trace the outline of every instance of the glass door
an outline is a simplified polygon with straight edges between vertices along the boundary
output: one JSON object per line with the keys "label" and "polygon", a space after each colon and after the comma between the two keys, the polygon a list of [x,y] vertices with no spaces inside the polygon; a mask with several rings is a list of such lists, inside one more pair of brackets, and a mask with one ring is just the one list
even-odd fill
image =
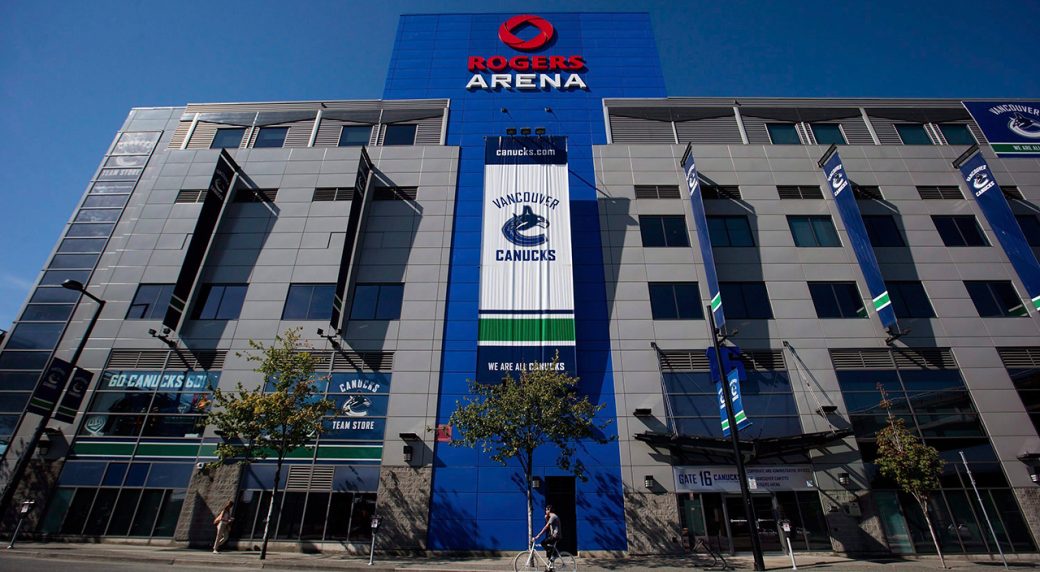
{"label": "glass door", "polygon": [[[777,520],[773,505],[772,495],[752,495],[752,501],[758,522],[758,531],[763,552],[778,552],[782,551],[781,543]],[[744,506],[743,500],[739,495],[733,496],[727,495],[724,500],[732,544],[732,552],[746,552],[751,551],[751,530]]]}

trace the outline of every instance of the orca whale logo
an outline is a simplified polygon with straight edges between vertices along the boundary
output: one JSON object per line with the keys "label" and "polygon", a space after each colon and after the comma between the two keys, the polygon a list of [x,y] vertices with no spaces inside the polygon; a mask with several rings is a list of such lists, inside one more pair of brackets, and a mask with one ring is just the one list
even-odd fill
{"label": "orca whale logo", "polygon": [[984,172],[978,174],[974,177],[972,181],[972,185],[975,189],[980,190],[991,182],[990,181],[988,174]]}
{"label": "orca whale logo", "polygon": [[1020,113],[1014,113],[1009,121],[1008,128],[1015,133],[1022,136],[1030,138],[1040,138],[1040,121],[1026,116]]}
{"label": "orca whale logo", "polygon": [[367,416],[373,402],[367,397],[359,395],[350,395],[340,409],[344,415],[354,417]]}
{"label": "orca whale logo", "polygon": [[525,205],[521,214],[515,215],[503,225],[502,232],[506,239],[513,244],[522,247],[534,247],[545,243],[547,239],[546,234],[529,235],[521,234],[525,231],[535,228],[547,228],[550,224],[544,217],[533,212],[531,206]]}

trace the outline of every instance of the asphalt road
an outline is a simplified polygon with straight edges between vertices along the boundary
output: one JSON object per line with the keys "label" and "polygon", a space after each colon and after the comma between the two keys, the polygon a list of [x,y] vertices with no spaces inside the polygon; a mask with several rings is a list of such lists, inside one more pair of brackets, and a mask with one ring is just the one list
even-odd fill
{"label": "asphalt road", "polygon": [[[186,566],[140,562],[120,562],[85,560],[62,560],[48,558],[44,559],[22,556],[13,551],[0,550],[0,572],[130,572],[141,571],[160,572],[164,570],[180,572],[213,572],[214,568],[210,566]],[[249,570],[252,568],[236,567],[228,570]]]}

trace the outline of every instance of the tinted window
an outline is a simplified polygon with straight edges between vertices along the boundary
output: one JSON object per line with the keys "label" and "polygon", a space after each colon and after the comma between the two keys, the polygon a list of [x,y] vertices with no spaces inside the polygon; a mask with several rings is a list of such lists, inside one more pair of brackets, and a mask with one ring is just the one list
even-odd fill
{"label": "tinted window", "polygon": [[245,130],[245,128],[227,128],[225,129],[218,129],[210,146],[211,149],[228,148],[236,148],[240,146]]}
{"label": "tinted window", "polygon": [[933,221],[945,245],[950,247],[973,246],[989,246],[982,231],[973,215],[959,215],[957,216],[932,216]]}
{"label": "tinted window", "polygon": [[10,335],[6,348],[10,350],[18,349],[27,350],[50,350],[56,346],[65,324],[61,323],[19,323]]}
{"label": "tinted window", "polygon": [[904,145],[931,145],[933,144],[923,125],[919,124],[905,124],[901,125],[896,125],[896,129]]}
{"label": "tinted window", "polygon": [[742,319],[769,319],[773,317],[766,288],[764,282],[723,282],[719,284],[724,313],[727,318]]}
{"label": "tinted window", "polygon": [[712,246],[717,247],[752,247],[754,243],[748,219],[746,216],[737,215],[737,216],[707,216],[709,234]]}
{"label": "tinted window", "polygon": [[343,126],[338,144],[340,147],[347,146],[362,146],[368,144],[372,129],[371,126],[364,125],[362,126]]}
{"label": "tinted window", "polygon": [[335,284],[291,284],[289,290],[282,316],[283,320],[295,319],[304,320],[326,320],[331,318],[335,288]]}
{"label": "tinted window", "polygon": [[1029,245],[1035,247],[1040,247],[1040,219],[1033,215],[1016,215],[1016,219]]}
{"label": "tinted window", "polygon": [[812,124],[811,127],[815,138],[818,144],[825,145],[835,144],[838,145],[844,145],[847,143],[839,124]]}
{"label": "tinted window", "polygon": [[975,139],[965,124],[943,124],[938,127],[949,145],[972,145],[976,143]]}
{"label": "tinted window", "polygon": [[809,282],[810,292],[818,317],[823,318],[866,318],[867,313],[855,282]]}
{"label": "tinted window", "polygon": [[387,125],[385,131],[383,145],[413,145],[415,141],[416,130],[417,126],[413,125]]}
{"label": "tinted window", "polygon": [[965,284],[972,301],[981,317],[1014,317],[1027,316],[1027,311],[1010,281],[966,281]]}
{"label": "tinted window", "polygon": [[403,293],[403,284],[358,284],[355,288],[351,314],[351,319],[368,320],[395,320],[400,318]]}
{"label": "tinted window", "polygon": [[248,286],[241,285],[209,284],[204,287],[195,308],[194,319],[215,320],[221,320],[238,319]]}
{"label": "tinted window", "polygon": [[767,128],[772,144],[802,144],[798,135],[794,124],[775,124],[767,124]]}
{"label": "tinted window", "polygon": [[894,312],[898,318],[927,318],[936,316],[921,282],[915,281],[886,281],[886,285]]}
{"label": "tinted window", "polygon": [[697,282],[682,282],[680,283],[649,283],[649,287],[652,315],[654,320],[679,319],[703,319],[703,311],[701,307]]}
{"label": "tinted window", "polygon": [[867,231],[868,237],[873,247],[901,247],[906,245],[896,223],[894,217],[889,215],[866,215],[862,217]]}
{"label": "tinted window", "polygon": [[126,319],[162,319],[165,315],[169,305],[174,285],[170,284],[141,284],[138,289],[127,313]]}
{"label": "tinted window", "polygon": [[682,247],[689,246],[689,238],[686,229],[684,217],[675,215],[657,216],[644,215],[639,217],[640,230],[643,247]]}
{"label": "tinted window", "polygon": [[796,246],[803,247],[840,247],[841,243],[830,217],[824,215],[820,216],[788,216],[788,221]]}
{"label": "tinted window", "polygon": [[254,143],[254,148],[278,148],[283,147],[284,142],[288,129],[287,127],[267,127],[261,128]]}

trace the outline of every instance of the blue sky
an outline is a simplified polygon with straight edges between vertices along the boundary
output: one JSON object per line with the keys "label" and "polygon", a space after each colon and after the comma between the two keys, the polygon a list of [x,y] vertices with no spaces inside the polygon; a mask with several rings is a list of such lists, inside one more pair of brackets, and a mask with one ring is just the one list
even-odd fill
{"label": "blue sky", "polygon": [[898,97],[953,97],[1034,98],[1040,96],[1040,73],[1035,48],[1040,2],[974,1],[773,2],[709,1],[426,1],[330,2],[326,1],[148,2],[31,2],[26,0],[0,5],[0,158],[0,194],[4,248],[0,249],[0,328],[9,328],[103,153],[131,106],[174,106],[192,102],[379,98],[400,13],[460,12],[648,11],[651,15],[670,94],[687,96]]}

